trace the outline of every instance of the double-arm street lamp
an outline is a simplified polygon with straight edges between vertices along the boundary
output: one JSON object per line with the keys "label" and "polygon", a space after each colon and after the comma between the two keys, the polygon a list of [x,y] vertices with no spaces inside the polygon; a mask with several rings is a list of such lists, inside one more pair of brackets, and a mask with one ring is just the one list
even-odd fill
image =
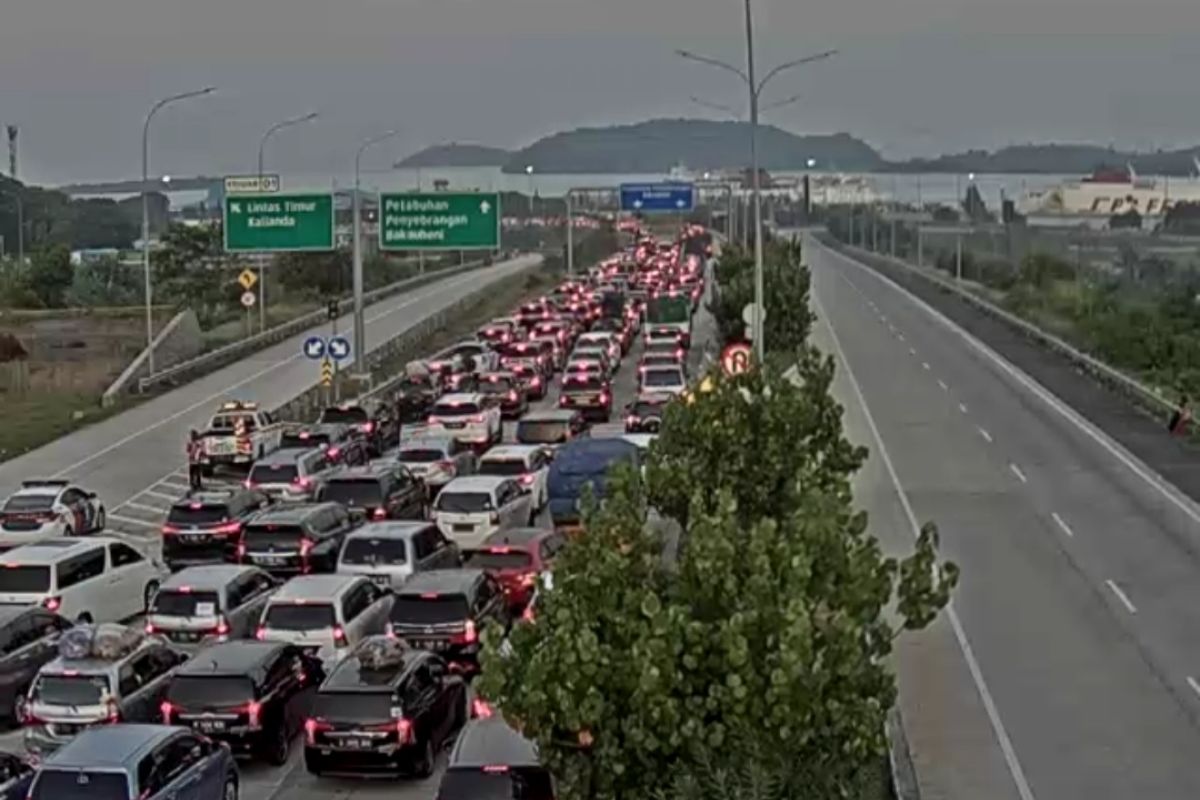
{"label": "double-arm street lamp", "polygon": [[763,332],[764,304],[761,190],[757,146],[757,133],[761,94],[770,81],[785,70],[828,58],[838,51],[832,50],[783,63],[773,68],[759,81],[756,76],[751,0],[745,0],[745,18],[747,67],[745,71],[723,61],[678,49],[677,54],[684,58],[720,68],[738,76],[748,87],[751,135],[750,149],[754,214],[755,278],[755,311],[753,327],[753,343],[758,361],[762,363],[765,351]]}

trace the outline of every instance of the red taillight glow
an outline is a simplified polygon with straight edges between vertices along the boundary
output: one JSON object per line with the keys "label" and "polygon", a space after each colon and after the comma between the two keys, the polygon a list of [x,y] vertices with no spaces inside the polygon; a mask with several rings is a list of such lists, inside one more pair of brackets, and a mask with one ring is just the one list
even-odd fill
{"label": "red taillight glow", "polygon": [[327,726],[317,720],[312,718],[305,719],[304,729],[307,743],[311,745],[315,744],[316,734],[319,730],[325,729]]}
{"label": "red taillight glow", "polygon": [[144,630],[147,635],[152,635],[156,633],[156,628],[150,621],[145,623]]}
{"label": "red taillight glow", "polygon": [[631,415],[626,417],[626,425],[637,425],[640,421],[639,417]]}
{"label": "red taillight glow", "polygon": [[519,477],[519,482],[523,485],[528,486],[533,484],[535,476],[531,474],[525,474]]}
{"label": "red taillight glow", "polygon": [[314,543],[311,539],[302,539],[300,542],[300,553],[301,557],[307,557],[313,549]]}
{"label": "red taillight glow", "polygon": [[61,607],[61,598],[57,597],[48,597],[43,602],[43,606],[51,611],[58,611]]}
{"label": "red taillight glow", "polygon": [[511,402],[516,402],[518,398],[518,394],[514,391],[510,391],[507,396]]}
{"label": "red taillight glow", "polygon": [[375,428],[375,424],[372,420],[368,422],[363,424],[359,428],[365,433],[370,434],[374,432]]}
{"label": "red taillight glow", "polygon": [[266,640],[267,633],[267,629],[263,626],[260,625],[256,630],[255,635],[255,639],[262,641]]}
{"label": "red taillight glow", "polygon": [[384,519],[387,513],[386,509],[382,507],[375,509],[372,515],[374,519]]}
{"label": "red taillight glow", "polygon": [[331,458],[338,458],[341,453],[341,449],[337,447],[330,447],[327,451],[328,456]]}
{"label": "red taillight glow", "polygon": [[258,728],[260,724],[261,703],[255,701],[250,703],[245,707],[248,715],[248,725],[252,728]]}
{"label": "red taillight glow", "polygon": [[400,744],[410,744],[413,740],[413,726],[411,721],[406,718],[401,718],[396,721],[396,730]]}
{"label": "red taillight glow", "polygon": [[298,486],[303,489],[307,489],[311,487],[312,483],[310,479],[303,477],[298,476],[292,480],[292,483]]}
{"label": "red taillight glow", "polygon": [[477,632],[473,620],[467,620],[464,628],[463,637],[463,641],[466,643],[473,643],[477,641]]}
{"label": "red taillight glow", "polygon": [[164,535],[174,535],[180,533],[180,528],[174,525],[164,524],[161,529],[161,533]]}
{"label": "red taillight glow", "polygon": [[489,718],[493,715],[493,711],[490,705],[482,699],[476,698],[472,700],[471,709],[471,713],[474,718],[485,719]]}
{"label": "red taillight glow", "polygon": [[481,768],[482,772],[493,774],[503,774],[509,772],[509,767],[506,765],[486,765]]}
{"label": "red taillight glow", "polygon": [[160,706],[160,710],[162,717],[163,725],[170,725],[172,720],[173,706],[169,701],[163,701]]}
{"label": "red taillight glow", "polygon": [[341,626],[335,626],[333,629],[333,635],[335,647],[341,648],[347,646],[348,643],[345,631]]}

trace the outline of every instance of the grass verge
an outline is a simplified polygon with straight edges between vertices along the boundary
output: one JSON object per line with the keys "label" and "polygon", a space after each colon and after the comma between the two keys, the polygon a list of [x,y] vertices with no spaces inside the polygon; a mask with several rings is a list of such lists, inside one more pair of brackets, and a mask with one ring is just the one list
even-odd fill
{"label": "grass verge", "polygon": [[0,427],[0,462],[13,458],[82,427],[101,421],[134,405],[140,400],[135,397],[123,397],[110,407],[101,407],[95,394],[83,392],[32,392],[18,397],[1,395],[6,425]]}

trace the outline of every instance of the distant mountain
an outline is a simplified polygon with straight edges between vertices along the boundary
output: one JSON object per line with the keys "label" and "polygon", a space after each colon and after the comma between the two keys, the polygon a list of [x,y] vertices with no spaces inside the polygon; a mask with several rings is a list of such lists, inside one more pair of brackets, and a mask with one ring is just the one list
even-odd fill
{"label": "distant mountain", "polygon": [[1191,175],[1197,172],[1194,160],[1200,153],[1200,147],[1150,153],[1141,153],[1085,144],[1052,144],[1011,145],[995,151],[975,150],[928,159],[915,159],[887,164],[882,169],[912,173],[967,173],[1089,174],[1100,167],[1124,167],[1129,163],[1139,173],[1163,175]]}
{"label": "distant mountain", "polygon": [[409,156],[396,164],[396,168],[404,169],[455,167],[503,166],[513,154],[503,149],[473,144],[449,143],[451,144],[431,146]]}
{"label": "distant mountain", "polygon": [[[748,167],[750,132],[749,123],[688,119],[661,119],[631,125],[596,128],[582,128],[546,137],[513,154],[503,168],[505,173],[521,173],[531,164],[540,173],[665,173],[680,163],[694,171],[736,169]],[[884,162],[879,154],[867,144],[845,133],[826,135],[796,135],[770,125],[760,125],[758,138],[760,166],[768,171],[803,170],[809,159],[815,159],[819,168],[866,172],[877,168]]]}

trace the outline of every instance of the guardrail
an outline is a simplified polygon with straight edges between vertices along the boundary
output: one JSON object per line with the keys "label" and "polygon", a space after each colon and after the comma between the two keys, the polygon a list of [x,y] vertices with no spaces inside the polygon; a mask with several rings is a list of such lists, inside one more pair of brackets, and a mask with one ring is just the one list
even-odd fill
{"label": "guardrail", "polygon": [[861,260],[874,260],[898,266],[959,297],[979,310],[1004,322],[1048,349],[1058,353],[1098,381],[1114,388],[1154,413],[1171,412],[1176,408],[1176,404],[1156,390],[1115,368],[1082,351],[1058,337],[980,297],[950,280],[896,258],[845,245],[826,233],[818,233],[817,237],[824,245],[842,252],[851,253]]}
{"label": "guardrail", "polygon": [[[327,321],[327,309],[319,309],[250,337],[229,344],[138,380],[138,391],[143,393],[158,386],[172,386],[189,381],[199,375],[237,360],[251,353],[289,338]],[[394,295],[444,278],[490,265],[493,261],[486,259],[431,271],[364,293],[364,304],[370,304]],[[353,306],[353,297],[338,299],[338,314],[347,313]]]}

